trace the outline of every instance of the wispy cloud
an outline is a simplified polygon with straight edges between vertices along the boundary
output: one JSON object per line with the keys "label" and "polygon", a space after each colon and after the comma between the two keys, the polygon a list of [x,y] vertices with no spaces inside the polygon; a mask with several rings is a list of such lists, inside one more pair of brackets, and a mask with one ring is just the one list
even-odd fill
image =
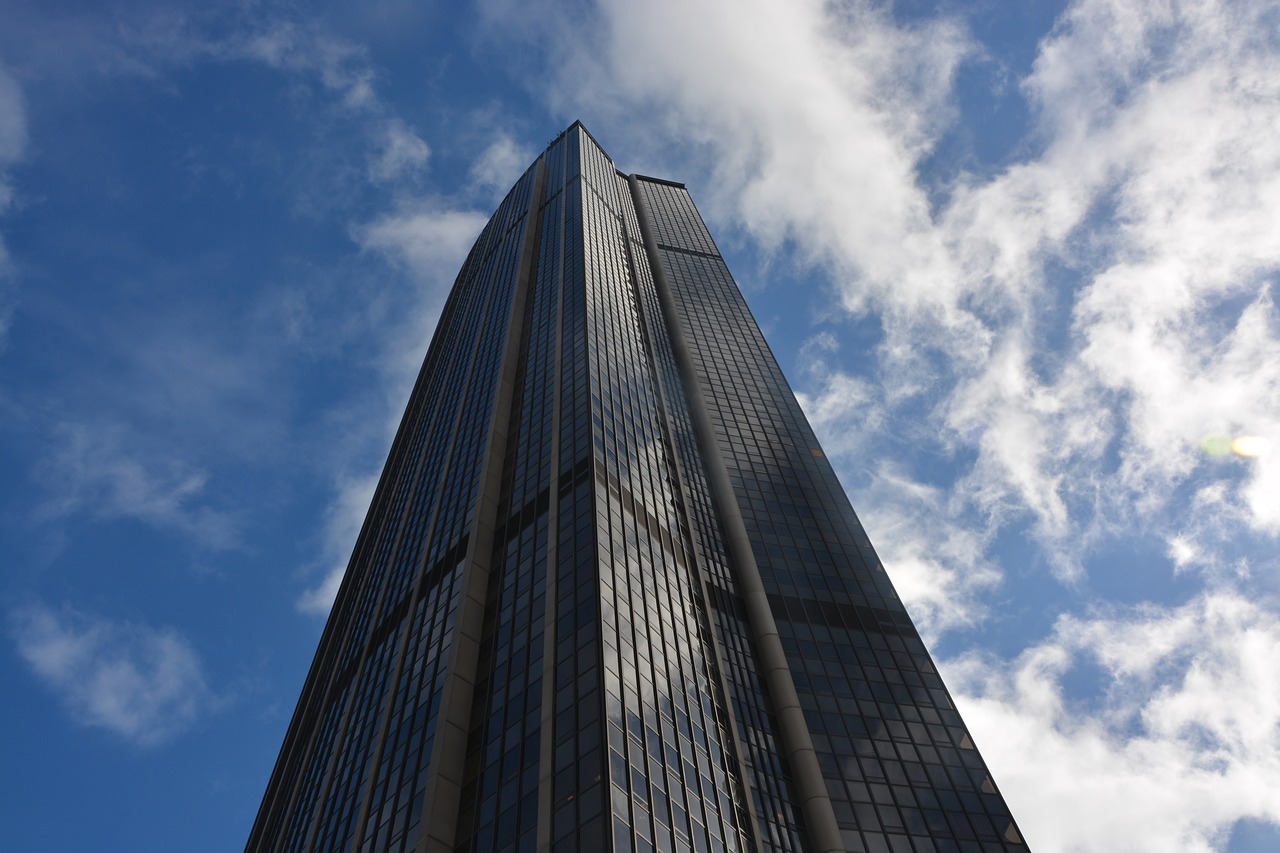
{"label": "wispy cloud", "polygon": [[[25,105],[21,88],[4,67],[0,65],[0,217],[4,216],[13,205],[14,193],[10,171],[24,156],[27,143],[27,131]],[[12,275],[11,260],[2,232],[0,232],[0,352],[4,348],[11,320],[14,302],[8,282]]]}
{"label": "wispy cloud", "polygon": [[[962,712],[1012,808],[1029,834],[1028,841],[1036,850],[1195,851],[1221,850],[1233,823],[1246,817],[1280,824],[1280,682],[1280,621],[1275,614],[1229,590],[1216,590],[1176,608],[1139,607],[1059,620],[1049,638],[1008,662],[980,654],[947,662],[946,670]],[[1094,701],[1081,700],[1066,682],[1091,675],[1099,682]]]}
{"label": "wispy cloud", "polygon": [[[378,253],[400,269],[418,285],[415,303],[400,323],[393,323],[388,343],[386,363],[395,379],[395,392],[407,394],[408,384],[416,372],[454,276],[488,217],[480,211],[458,207],[439,199],[413,199],[404,201],[393,211],[352,227],[352,237],[365,251]],[[403,404],[403,394],[392,408],[397,412]]]}
{"label": "wispy cloud", "polygon": [[27,142],[27,131],[24,98],[20,87],[17,82],[4,68],[0,66],[0,213],[4,212],[12,201],[12,190],[7,172],[10,167],[21,159],[25,151]]}
{"label": "wispy cloud", "polygon": [[[367,126],[367,175],[370,182],[392,192],[395,199],[393,210],[352,224],[348,233],[364,253],[382,258],[412,285],[392,296],[382,295],[375,301],[395,308],[378,326],[375,387],[356,404],[359,411],[347,437],[349,447],[388,446],[453,277],[488,215],[449,199],[414,196],[411,191],[428,166],[432,147],[378,94],[376,70],[362,46],[329,34],[321,27],[270,17],[219,40],[173,41],[196,54],[204,53],[215,60],[260,62],[300,78],[319,82],[324,91],[337,97],[341,109],[360,116]],[[378,478],[381,461],[367,470],[348,471],[349,460],[344,460],[325,514],[318,560],[322,580],[302,593],[297,606],[306,612],[327,613],[336,594]],[[504,179],[521,149],[500,132],[472,167],[473,190]]]}
{"label": "wispy cloud", "polygon": [[990,614],[989,596],[1005,577],[1000,567],[988,553],[992,530],[974,526],[951,505],[956,501],[948,491],[919,481],[883,462],[874,468],[871,486],[859,491],[860,517],[867,529],[876,531],[878,552],[892,573],[894,584],[923,636],[931,642],[946,631],[979,624]]}
{"label": "wispy cloud", "polygon": [[414,130],[398,119],[389,120],[384,129],[384,141],[381,149],[370,162],[369,171],[371,179],[378,183],[384,183],[411,179],[421,171],[428,161],[430,149]]}
{"label": "wispy cloud", "polygon": [[106,729],[143,746],[158,745],[190,727],[217,702],[207,683],[200,659],[188,641],[171,629],[159,629],[80,613],[70,609],[54,610],[39,604],[13,611],[8,622],[19,653],[38,677],[57,694],[75,720],[82,725]]}
{"label": "wispy cloud", "polygon": [[379,472],[374,472],[359,476],[352,476],[341,479],[334,490],[335,494],[326,511],[319,569],[321,578],[318,584],[304,592],[297,602],[298,610],[319,615],[328,614],[344,578],[350,557],[367,514],[379,479]]}
{"label": "wispy cloud", "polygon": [[530,163],[537,156],[537,152],[518,143],[507,133],[498,131],[495,137],[476,159],[471,168],[471,180],[481,188],[504,193],[513,185]]}
{"label": "wispy cloud", "polygon": [[100,520],[128,518],[139,520],[158,529],[173,531],[214,549],[230,548],[239,545],[239,524],[233,513],[210,506],[204,494],[207,478],[206,472],[180,459],[166,458],[129,444],[126,433],[118,428],[80,424],[61,424],[55,431],[57,449],[45,466],[43,480],[53,492],[49,500],[38,509],[38,515],[45,518],[62,518],[79,512]]}
{"label": "wispy cloud", "polygon": [[[345,182],[341,197],[358,193],[361,178],[378,185],[415,177],[426,164],[430,148],[407,122],[397,115],[378,91],[378,68],[364,45],[334,33],[315,17],[295,14],[281,4],[260,4],[250,8],[209,7],[201,10],[141,8],[128,15],[103,15],[92,9],[60,17],[56,29],[38,30],[30,35],[40,46],[27,61],[46,74],[84,78],[139,77],[167,85],[173,70],[202,65],[249,65],[272,69],[290,84],[290,98],[312,121],[313,144],[297,159],[325,177],[309,175],[303,180],[322,183],[330,196]],[[347,169],[349,131],[363,139],[365,170]],[[323,204],[324,192],[315,192],[303,199],[304,208]]]}
{"label": "wispy cloud", "polygon": [[238,33],[224,40],[203,43],[210,53],[231,58],[246,58],[263,62],[269,66],[316,77],[326,89],[338,95],[345,107],[359,109],[368,108],[378,103],[374,85],[374,73],[365,50],[359,45],[332,35],[320,29],[293,21],[275,18],[266,20],[246,32]]}

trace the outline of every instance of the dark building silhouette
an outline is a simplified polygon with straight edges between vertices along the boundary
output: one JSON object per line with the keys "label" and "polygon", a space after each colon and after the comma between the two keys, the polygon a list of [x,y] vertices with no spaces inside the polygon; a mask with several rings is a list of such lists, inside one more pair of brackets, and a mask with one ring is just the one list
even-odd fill
{"label": "dark building silhouette", "polygon": [[869,851],[891,853],[1026,851],[1025,845],[907,614],[688,193],[679,183],[623,174],[577,122],[554,140],[511,190],[477,240],[446,303],[247,843],[252,851],[721,851]]}

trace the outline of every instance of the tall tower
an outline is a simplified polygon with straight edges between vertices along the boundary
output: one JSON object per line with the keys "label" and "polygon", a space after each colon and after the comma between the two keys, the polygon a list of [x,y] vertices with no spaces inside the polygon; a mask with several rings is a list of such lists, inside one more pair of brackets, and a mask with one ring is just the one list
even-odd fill
{"label": "tall tower", "polygon": [[925,649],[689,195],[681,184],[623,174],[577,122],[552,142],[507,195],[471,250],[444,309],[299,701],[248,843],[250,851],[553,851],[981,853],[1027,849]]}

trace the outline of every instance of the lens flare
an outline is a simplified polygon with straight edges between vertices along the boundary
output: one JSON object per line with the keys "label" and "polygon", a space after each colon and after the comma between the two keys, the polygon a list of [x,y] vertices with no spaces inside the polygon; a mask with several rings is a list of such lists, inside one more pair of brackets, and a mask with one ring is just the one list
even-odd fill
{"label": "lens flare", "polygon": [[1269,440],[1260,436],[1246,436],[1236,437],[1231,443],[1230,448],[1232,452],[1239,456],[1246,457],[1259,457],[1267,455],[1271,449],[1271,444]]}
{"label": "lens flare", "polygon": [[1223,435],[1209,435],[1204,438],[1202,442],[1202,450],[1208,455],[1214,457],[1220,457],[1225,456],[1231,453],[1232,440],[1229,436]]}

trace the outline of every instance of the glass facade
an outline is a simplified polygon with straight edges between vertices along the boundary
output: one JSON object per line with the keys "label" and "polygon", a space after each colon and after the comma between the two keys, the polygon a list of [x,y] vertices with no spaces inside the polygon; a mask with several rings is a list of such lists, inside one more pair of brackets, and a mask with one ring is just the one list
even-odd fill
{"label": "glass facade", "polygon": [[317,851],[617,851],[621,853],[835,851],[1026,851],[1026,847],[908,617],[687,192],[678,184],[623,174],[577,122],[553,141],[507,196],[473,247],[445,307],[263,800],[247,849]]}

